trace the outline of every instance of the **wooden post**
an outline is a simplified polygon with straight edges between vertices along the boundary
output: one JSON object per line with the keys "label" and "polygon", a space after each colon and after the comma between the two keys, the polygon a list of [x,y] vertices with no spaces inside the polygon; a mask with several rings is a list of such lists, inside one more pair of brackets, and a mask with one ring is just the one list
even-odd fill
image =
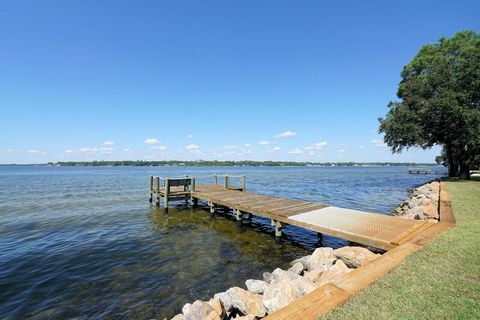
{"label": "wooden post", "polygon": [[164,188],[164,206],[165,210],[168,210],[168,203],[169,199],[168,198],[170,190],[169,181],[169,179],[165,179]]}
{"label": "wooden post", "polygon": [[229,177],[228,175],[224,175],[224,189],[227,190],[229,186]]}
{"label": "wooden post", "polygon": [[271,223],[275,228],[275,236],[276,238],[280,238],[282,235],[282,226],[281,222],[274,220],[272,220]]}
{"label": "wooden post", "polygon": [[192,177],[191,180],[191,190],[189,191],[194,192],[195,192],[196,183],[195,178],[196,177]]}
{"label": "wooden post", "polygon": [[233,208],[234,214],[235,212],[236,219],[237,221],[241,221],[242,219],[242,213],[239,209]]}
{"label": "wooden post", "polygon": [[149,199],[148,197],[149,203],[152,203],[153,199],[153,176],[150,176],[149,179]]}
{"label": "wooden post", "polygon": [[209,201],[208,204],[210,208],[210,213],[213,214],[214,214],[215,211],[215,207],[213,203]]}
{"label": "wooden post", "polygon": [[245,192],[246,190],[246,177],[244,174],[242,177],[242,192]]}
{"label": "wooden post", "polygon": [[160,178],[158,175],[155,179],[156,185],[156,206],[160,206]]}
{"label": "wooden post", "polygon": [[217,185],[218,183],[218,177],[216,173],[214,176],[214,184]]}

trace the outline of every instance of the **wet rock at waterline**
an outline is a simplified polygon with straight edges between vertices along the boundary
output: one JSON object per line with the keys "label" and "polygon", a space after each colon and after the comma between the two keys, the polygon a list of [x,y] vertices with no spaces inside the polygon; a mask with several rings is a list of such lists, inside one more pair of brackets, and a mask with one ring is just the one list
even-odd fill
{"label": "wet rock at waterline", "polygon": [[255,294],[244,289],[238,287],[234,287],[227,290],[227,298],[230,304],[235,308],[239,310],[244,314],[253,315],[257,317],[262,317],[266,315],[266,310],[262,302],[262,296],[258,294]]}

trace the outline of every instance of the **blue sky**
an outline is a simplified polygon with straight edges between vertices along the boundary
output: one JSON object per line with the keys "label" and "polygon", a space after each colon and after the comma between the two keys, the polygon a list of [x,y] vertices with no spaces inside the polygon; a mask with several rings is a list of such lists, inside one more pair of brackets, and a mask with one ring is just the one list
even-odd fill
{"label": "blue sky", "polygon": [[480,1],[292,1],[83,1],[4,1],[0,6],[0,163],[32,163],[52,161],[116,159],[172,159],[191,160],[198,159],[332,161],[407,161],[432,162],[440,149],[414,150],[393,156],[377,133],[378,119],[386,113],[388,101],[395,99],[401,70],[423,45],[467,28],[480,33]]}

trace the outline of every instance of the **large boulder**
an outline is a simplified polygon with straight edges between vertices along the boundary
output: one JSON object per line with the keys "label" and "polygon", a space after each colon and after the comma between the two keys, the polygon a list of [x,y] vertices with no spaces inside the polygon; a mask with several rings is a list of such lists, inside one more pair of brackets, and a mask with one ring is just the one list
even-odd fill
{"label": "large boulder", "polygon": [[216,298],[213,298],[209,300],[208,304],[211,306],[222,320],[225,315],[225,311],[224,311],[222,303],[220,299]]}
{"label": "large boulder", "polygon": [[327,283],[331,283],[345,275],[347,273],[351,271],[345,264],[342,260],[337,260],[334,266],[327,271],[322,272],[315,282],[315,285],[318,287],[322,285]]}
{"label": "large boulder", "polygon": [[292,280],[301,277],[298,274],[290,271],[286,271],[279,268],[277,268],[271,273],[270,284],[273,284],[285,279],[287,279]]}
{"label": "large boulder", "polygon": [[238,287],[233,287],[227,290],[228,298],[231,305],[239,310],[243,313],[249,315],[253,315],[257,317],[262,317],[266,315],[266,310],[262,302],[262,296],[258,294],[253,293]]}
{"label": "large boulder", "polygon": [[171,320],[183,320],[185,319],[183,314],[178,314],[174,316]]}
{"label": "large boulder", "polygon": [[423,213],[427,218],[432,219],[439,219],[438,206],[432,203],[431,203],[423,209]]}
{"label": "large boulder", "polygon": [[328,247],[320,247],[322,248],[317,248],[310,257],[310,258],[307,263],[307,269],[310,271],[317,269],[323,268],[327,268],[332,266],[336,259],[336,258],[333,253],[333,249]]}
{"label": "large boulder", "polygon": [[215,311],[213,307],[209,304],[207,302],[199,301],[201,300],[197,300],[192,304],[188,304],[190,303],[185,304],[182,310],[184,316],[184,320],[202,320],[208,316],[213,311]]}
{"label": "large boulder", "polygon": [[369,250],[365,248],[356,246],[347,246],[334,250],[333,253],[337,258],[342,260],[347,266],[353,268],[357,268],[371,261],[372,261],[378,257],[378,255],[373,253]]}
{"label": "large boulder", "polygon": [[307,269],[309,264],[309,261],[311,257],[312,256],[308,255],[294,260],[289,264],[293,267],[295,264],[300,263],[303,265],[303,269]]}
{"label": "large boulder", "polygon": [[288,279],[284,279],[276,283],[269,286],[265,291],[263,295],[263,303],[268,310],[269,314],[274,312],[283,307],[294,301],[294,300],[303,296],[315,289],[314,284],[310,281],[303,277],[301,277],[292,280]]}
{"label": "large boulder", "polygon": [[263,293],[266,288],[269,284],[265,281],[262,280],[248,279],[245,283],[248,290],[249,291],[253,293],[259,294]]}
{"label": "large boulder", "polygon": [[214,299],[216,299],[220,300],[221,304],[222,304],[225,311],[228,312],[232,309],[232,306],[230,297],[228,293],[226,292],[222,292],[214,295]]}
{"label": "large boulder", "polygon": [[291,272],[295,273],[299,275],[301,275],[304,269],[304,265],[300,262],[296,262],[298,263],[293,264],[291,268],[288,269],[289,272]]}

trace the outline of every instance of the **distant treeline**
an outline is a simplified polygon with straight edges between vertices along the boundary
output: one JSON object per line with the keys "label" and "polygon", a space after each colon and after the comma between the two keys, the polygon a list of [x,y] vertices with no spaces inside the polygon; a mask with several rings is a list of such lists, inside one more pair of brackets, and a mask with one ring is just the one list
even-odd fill
{"label": "distant treeline", "polygon": [[67,166],[199,166],[251,166],[255,167],[262,166],[341,166],[431,166],[436,164],[430,163],[413,163],[405,162],[401,163],[393,162],[374,162],[368,163],[346,162],[304,162],[282,161],[253,161],[249,160],[239,161],[211,161],[207,160],[185,161],[174,160],[166,161],[146,161],[138,160],[134,161],[129,160],[125,161],[100,161],[78,162],[74,161],[64,162],[49,163],[46,165]]}

